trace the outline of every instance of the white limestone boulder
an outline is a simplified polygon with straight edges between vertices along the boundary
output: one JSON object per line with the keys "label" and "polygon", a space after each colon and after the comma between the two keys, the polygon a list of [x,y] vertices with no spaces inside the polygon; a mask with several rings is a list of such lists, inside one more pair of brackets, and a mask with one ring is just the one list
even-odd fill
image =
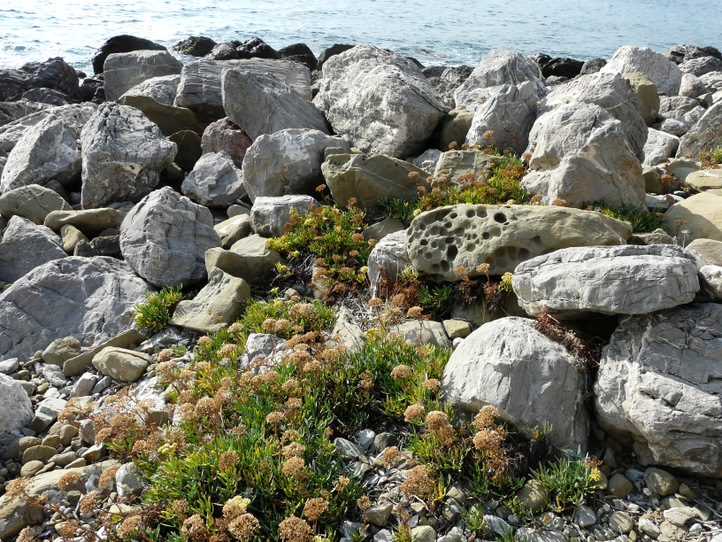
{"label": "white limestone boulder", "polygon": [[519,305],[530,315],[538,315],[546,311],[558,318],[569,318],[588,311],[606,314],[644,314],[692,302],[699,289],[697,255],[676,245],[624,245],[601,247],[573,247],[559,250],[524,261],[513,271],[512,284]]}
{"label": "white limestone boulder", "polygon": [[175,192],[169,186],[153,192],[144,198],[128,213],[120,226],[120,248],[125,260],[136,273],[152,284],[159,287],[181,284],[188,285],[204,279],[206,275],[205,262],[205,254],[207,250],[221,245],[220,238],[213,228],[213,220],[210,211]]}
{"label": "white limestone boulder", "polygon": [[622,74],[634,72],[644,72],[656,86],[659,93],[671,96],[678,94],[682,76],[682,72],[678,66],[669,60],[662,54],[654,51],[647,47],[624,45],[618,49],[610,60],[600,71],[604,73],[617,73]]}
{"label": "white limestone boulder", "polygon": [[602,199],[609,205],[615,207],[640,204],[644,201],[645,185],[641,166],[629,142],[622,123],[597,105],[573,103],[560,106],[538,118],[531,131],[527,153],[532,154],[529,163],[529,172],[522,180],[522,184],[530,193],[543,195],[543,202],[550,203],[557,199],[563,199],[567,205],[578,207]]}
{"label": "white limestone boulder", "polygon": [[242,172],[234,163],[230,156],[224,152],[210,153],[202,155],[195,165],[193,169],[183,181],[181,188],[182,193],[199,204],[211,207],[228,207],[246,194],[246,190]]}
{"label": "white limestone boulder", "polygon": [[413,62],[397,54],[368,45],[360,45],[332,57],[323,65],[318,94],[313,101],[324,114],[335,132],[343,137],[352,145],[367,153],[379,153],[402,158],[418,153],[448,109],[442,98]]}
{"label": "white limestone boulder", "polygon": [[507,317],[484,324],[461,342],[449,359],[443,374],[441,392],[443,397],[457,408],[476,414],[481,407],[490,404],[498,408],[503,417],[524,428],[543,427],[546,423],[551,426],[550,440],[555,446],[568,449],[586,449],[589,425],[584,396],[585,379],[575,366],[579,363],[563,346],[536,330],[534,321],[516,317]]}
{"label": "white limestone boulder", "polygon": [[617,439],[631,445],[642,465],[662,465],[686,470],[700,476],[722,477],[722,449],[719,445],[722,435],[722,386],[719,376],[719,365],[722,358],[722,305],[709,303],[691,305],[645,315],[625,317],[621,320],[609,343],[604,349],[594,390],[594,402],[599,424]]}

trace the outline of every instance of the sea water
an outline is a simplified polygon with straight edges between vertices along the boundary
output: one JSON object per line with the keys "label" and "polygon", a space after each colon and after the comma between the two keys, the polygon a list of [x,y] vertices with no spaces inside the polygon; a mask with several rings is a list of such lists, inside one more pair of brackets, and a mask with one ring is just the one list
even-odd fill
{"label": "sea water", "polygon": [[89,71],[92,54],[109,37],[120,34],[133,34],[169,46],[191,35],[205,35],[217,41],[244,40],[257,35],[276,49],[303,41],[317,54],[334,43],[369,43],[415,57],[426,65],[476,64],[483,55],[493,48],[505,48],[525,54],[543,53],[586,59],[596,57],[609,58],[620,45],[644,45],[661,52],[676,44],[710,45],[722,49],[722,0],[494,0],[458,2],[431,0],[280,0],[266,1],[233,0],[5,0],[0,8],[0,68],[18,67],[24,63],[60,56],[77,68]]}

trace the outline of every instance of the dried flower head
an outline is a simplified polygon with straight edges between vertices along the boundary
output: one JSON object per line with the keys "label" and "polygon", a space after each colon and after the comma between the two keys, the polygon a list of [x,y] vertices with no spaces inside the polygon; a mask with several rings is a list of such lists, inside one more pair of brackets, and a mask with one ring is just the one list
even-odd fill
{"label": "dried flower head", "polygon": [[561,198],[556,198],[550,203],[554,206],[557,206],[564,207],[567,205],[567,201]]}
{"label": "dried flower head", "polygon": [[194,514],[183,522],[181,530],[181,534],[189,540],[202,540],[208,533],[205,523],[199,514]]}
{"label": "dried flower head", "polygon": [[418,318],[422,316],[423,310],[421,307],[417,306],[412,306],[414,307],[409,308],[407,312],[407,317],[410,318]]}
{"label": "dried flower head", "polygon": [[76,471],[71,471],[66,473],[61,476],[58,482],[58,488],[62,491],[66,491],[70,489],[77,489],[81,481],[82,476],[80,472]]}
{"label": "dried flower head", "polygon": [[282,452],[285,458],[298,457],[302,457],[305,452],[306,448],[303,444],[296,442],[291,442],[283,448]]}
{"label": "dried flower head", "polygon": [[368,496],[365,495],[357,499],[357,505],[360,509],[365,510],[369,509],[372,505],[372,503]]}
{"label": "dried flower head", "polygon": [[19,534],[15,542],[34,542],[37,540],[35,534],[35,529],[32,527],[25,527]]}
{"label": "dried flower head", "polygon": [[255,535],[260,529],[260,523],[256,517],[249,513],[243,513],[228,523],[227,530],[236,538],[242,540],[249,539]]}
{"label": "dried flower head", "polygon": [[447,414],[441,411],[435,410],[430,412],[426,415],[425,422],[431,431],[435,431],[449,424],[449,418]]}
{"label": "dried flower head", "polygon": [[368,306],[371,308],[380,307],[383,303],[383,302],[380,298],[376,297],[372,297],[368,302]]}
{"label": "dried flower head", "polygon": [[312,498],[307,501],[304,506],[303,515],[305,517],[312,522],[317,521],[322,514],[327,510],[329,506],[329,502],[325,499],[321,498]]}
{"label": "dried flower head", "polygon": [[404,413],[404,417],[405,421],[410,422],[418,422],[422,420],[425,414],[425,407],[419,403],[415,403],[407,407]]}
{"label": "dried flower head", "polygon": [[239,322],[235,322],[229,326],[228,331],[234,333],[242,330],[243,329],[243,325]]}
{"label": "dried flower head", "polygon": [[142,527],[143,521],[141,515],[136,515],[125,518],[117,529],[116,534],[117,538],[121,540],[129,540],[132,536],[135,533]]}
{"label": "dried flower head", "polygon": [[499,415],[498,409],[492,405],[486,405],[481,408],[479,412],[473,420],[472,425],[478,429],[490,427],[494,425],[494,421]]}
{"label": "dried flower head", "polygon": [[311,540],[313,532],[309,524],[304,520],[292,515],[282,521],[279,525],[281,540],[285,542],[308,542]]}
{"label": "dried flower head", "polygon": [[431,378],[433,379],[427,379],[427,380],[423,382],[423,387],[428,390],[431,391],[436,391],[440,389],[441,384],[439,380],[437,379]]}
{"label": "dried flower head", "polygon": [[413,370],[407,365],[403,364],[399,364],[394,367],[389,375],[396,380],[405,379],[411,377]]}
{"label": "dried flower head", "polygon": [[99,491],[91,491],[83,496],[80,500],[78,506],[79,513],[83,516],[90,516],[94,512],[100,508],[102,497]]}
{"label": "dried flower head", "polygon": [[291,477],[292,476],[296,477],[301,474],[305,465],[304,459],[300,457],[289,457],[284,463],[282,467],[282,473],[287,476]]}
{"label": "dried flower head", "polygon": [[282,424],[285,421],[286,417],[284,413],[278,411],[274,411],[269,413],[266,417],[266,422],[274,426]]}
{"label": "dried flower head", "polygon": [[247,509],[251,502],[250,499],[239,496],[236,496],[226,501],[223,507],[223,516],[227,521],[246,513]]}
{"label": "dried flower head", "polygon": [[399,451],[398,447],[394,446],[386,447],[380,457],[381,462],[388,468],[392,467],[395,463],[399,455]]}
{"label": "dried flower head", "polygon": [[202,345],[209,344],[213,341],[212,340],[210,337],[206,336],[202,336],[197,340],[197,344]]}
{"label": "dried flower head", "polygon": [[237,345],[229,343],[224,343],[219,350],[219,354],[223,357],[227,357],[231,356],[236,353],[237,349]]}
{"label": "dried flower head", "polygon": [[224,451],[219,458],[218,467],[221,472],[227,472],[231,470],[238,464],[240,460],[239,456],[237,452],[233,450]]}
{"label": "dried flower head", "polygon": [[432,478],[429,468],[425,465],[420,465],[413,468],[407,479],[401,484],[400,488],[403,495],[408,498],[412,496],[417,496],[423,499],[429,498],[433,495],[436,484]]}
{"label": "dried flower head", "polygon": [[173,356],[173,352],[171,349],[167,348],[162,350],[158,353],[158,357],[157,361],[160,363],[166,362],[171,360]]}

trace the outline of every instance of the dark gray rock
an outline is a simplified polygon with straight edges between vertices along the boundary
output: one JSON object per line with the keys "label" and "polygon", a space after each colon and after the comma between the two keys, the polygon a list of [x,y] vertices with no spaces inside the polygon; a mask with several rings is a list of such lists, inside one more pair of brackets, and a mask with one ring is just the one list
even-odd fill
{"label": "dark gray rock", "polygon": [[92,60],[93,69],[95,74],[103,73],[104,63],[108,55],[115,53],[125,53],[138,50],[167,50],[164,46],[143,38],[139,38],[131,35],[119,35],[110,38],[97,50]]}
{"label": "dark gray rock", "polygon": [[708,109],[704,115],[681,139],[679,148],[677,152],[677,157],[685,157],[689,155],[695,157],[704,151],[710,151],[722,146],[722,100]]}
{"label": "dark gray rock", "polygon": [[696,58],[684,61],[679,67],[682,72],[692,74],[698,77],[711,72],[722,72],[722,60],[718,58],[710,56],[706,56],[704,57]]}
{"label": "dark gray rock", "polygon": [[34,62],[26,63],[20,69],[0,70],[0,101],[3,101],[20,98],[25,91],[35,88],[47,88],[60,91],[72,99],[79,98],[79,85],[76,71],[61,58],[57,57],[43,62]]}
{"label": "dark gray rock", "polygon": [[304,43],[296,43],[283,48],[278,51],[279,58],[293,61],[305,65],[311,71],[317,70],[317,59],[309,47]]}
{"label": "dark gray rock", "polygon": [[28,359],[36,350],[42,350],[58,337],[75,336],[84,346],[106,340],[131,327],[133,323],[134,307],[143,300],[143,294],[150,288],[147,283],[135,275],[125,263],[108,257],[84,258],[68,257],[46,263],[27,274],[0,295],[0,356]]}
{"label": "dark gray rock", "polygon": [[278,59],[279,55],[277,51],[270,46],[260,38],[256,37],[253,37],[235,47],[238,53],[238,58],[245,59],[255,58],[274,59]]}
{"label": "dark gray rock", "polygon": [[327,60],[354,47],[354,45],[348,44],[335,44],[323,50],[318,57],[317,70],[321,71],[323,66]]}
{"label": "dark gray rock", "polygon": [[220,238],[213,228],[213,221],[210,211],[175,192],[168,186],[150,194],[144,198],[127,214],[120,227],[120,243],[123,256],[133,270],[156,287],[180,285],[188,285],[199,281],[206,277],[205,254],[208,249],[221,246]]}
{"label": "dark gray rock", "polygon": [[177,52],[191,56],[202,57],[210,53],[213,48],[216,44],[216,42],[210,38],[203,36],[191,36],[175,44],[172,48]]}

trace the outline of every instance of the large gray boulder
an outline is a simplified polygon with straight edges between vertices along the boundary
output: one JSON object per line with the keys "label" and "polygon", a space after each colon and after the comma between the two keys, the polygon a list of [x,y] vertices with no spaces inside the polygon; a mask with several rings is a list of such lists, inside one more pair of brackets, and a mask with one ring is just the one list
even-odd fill
{"label": "large gray boulder", "polygon": [[347,152],[350,150],[347,142],[341,138],[329,136],[324,132],[313,129],[284,129],[271,134],[265,134],[258,137],[248,149],[243,160],[243,175],[246,188],[252,201],[259,197],[274,197],[297,194],[313,194],[318,185],[324,182],[321,166],[324,160],[325,149],[331,147],[339,147]]}
{"label": "large gray boulder", "polygon": [[299,215],[305,215],[312,205],[318,205],[318,201],[313,197],[306,195],[288,195],[275,197],[259,197],[255,199],[250,216],[250,220],[253,231],[260,236],[268,238],[282,236],[285,232],[285,226],[291,218],[291,211],[295,210]]}
{"label": "large gray boulder", "polygon": [[20,430],[28,425],[32,420],[34,415],[33,411],[33,407],[27,393],[18,381],[4,374],[0,374],[0,449],[20,433]]}
{"label": "large gray boulder", "polygon": [[555,88],[548,94],[539,107],[539,115],[546,113],[562,105],[577,102],[596,105],[602,108],[622,123],[622,127],[635,154],[639,154],[643,148],[647,138],[647,127],[642,112],[642,105],[628,79],[617,73],[600,72],[592,74],[581,76]]}
{"label": "large gray boulder", "polygon": [[77,98],[79,94],[79,86],[78,77],[75,69],[58,56],[42,62],[28,62],[18,69],[6,69],[0,70],[0,101],[18,99],[26,90],[44,88],[53,89],[61,92],[71,98]]}
{"label": "large gray boulder", "polygon": [[133,97],[140,97],[152,99],[159,104],[169,106],[173,106],[177,92],[181,77],[180,72],[168,75],[153,77],[145,80],[135,85],[128,90],[124,92],[119,100],[122,104],[124,98]]}
{"label": "large gray boulder", "polygon": [[663,465],[684,469],[700,476],[722,477],[722,449],[719,445],[722,435],[722,384],[719,378],[722,332],[722,304],[696,304],[640,316],[624,317],[604,349],[594,390],[594,401],[599,424],[616,438],[632,446],[641,464]]}
{"label": "large gray boulder", "polygon": [[502,151],[510,148],[517,154],[523,153],[528,144],[528,136],[537,115],[537,103],[543,96],[539,91],[539,87],[530,80],[517,85],[504,86],[485,103],[476,109],[466,140],[470,145],[493,146]]}
{"label": "large gray boulder", "polygon": [[136,202],[156,187],[160,180],[160,172],[173,162],[178,147],[163,136],[158,126],[133,107],[107,103],[102,105],[84,127],[81,134],[82,162],[82,186],[81,201],[84,209],[102,207],[114,202],[130,201]]}
{"label": "large gray boulder", "polygon": [[246,194],[242,171],[236,167],[231,157],[224,152],[204,154],[196,163],[193,169],[184,180],[181,186],[182,193],[199,204],[211,207],[228,207]]}
{"label": "large gray boulder", "polygon": [[408,162],[382,154],[369,155],[340,153],[329,155],[321,167],[325,181],[336,203],[341,206],[346,206],[351,198],[355,198],[357,205],[364,208],[376,208],[382,199],[392,198],[410,201],[418,197],[418,188],[428,174]]}
{"label": "large gray boulder", "polygon": [[536,61],[520,54],[503,49],[494,49],[482,58],[470,75],[456,90],[454,94],[456,108],[462,107],[473,111],[482,103],[497,94],[504,85],[519,85],[528,81],[532,83],[535,89],[535,94],[543,96],[546,92],[540,67]]}
{"label": "large gray boulder", "polygon": [[319,91],[313,101],[326,116],[334,131],[343,137],[352,145],[367,153],[379,153],[397,157],[406,157],[418,153],[448,109],[441,96],[429,83],[415,64],[403,56],[368,45],[360,45],[332,57],[323,65],[322,76],[319,81]]}
{"label": "large gray boulder", "polygon": [[604,73],[615,73],[622,74],[636,72],[645,73],[656,86],[659,93],[671,96],[678,94],[681,81],[682,73],[677,65],[670,61],[663,54],[658,53],[647,47],[624,45],[617,50],[611,59],[600,71]]}
{"label": "large gray boulder", "polygon": [[125,53],[116,53],[108,55],[104,62],[103,72],[105,96],[107,101],[114,101],[121,97],[124,93],[143,81],[156,77],[176,74],[180,74],[183,66],[169,51],[147,50],[138,50]]}
{"label": "large gray boulder", "polygon": [[532,155],[529,161],[529,173],[522,179],[522,184],[530,193],[543,195],[543,202],[550,203],[557,199],[561,199],[571,206],[581,206],[601,199],[611,206],[637,205],[644,201],[645,187],[641,166],[630,146],[622,123],[600,107],[592,104],[569,103],[558,107],[538,118],[531,131],[527,152]]}
{"label": "large gray boulder", "polygon": [[312,102],[298,94],[286,83],[269,74],[260,74],[240,69],[231,69],[223,72],[222,83],[223,106],[227,116],[253,140],[264,134],[271,134],[280,130],[294,128],[319,130],[328,134],[325,118]]}
{"label": "large gray boulder", "polygon": [[48,104],[31,101],[24,99],[12,102],[0,102],[0,127],[8,124],[39,111],[53,107],[52,105]]}
{"label": "large gray boulder", "polygon": [[214,333],[229,325],[241,316],[246,301],[250,296],[250,285],[243,279],[224,272],[221,268],[215,268],[210,274],[208,284],[191,300],[181,301],[174,311],[170,323],[179,326],[205,333]]}
{"label": "large gray boulder", "polygon": [[46,263],[22,277],[0,295],[0,357],[16,357],[27,359],[38,350],[42,350],[59,337],[73,336],[87,346],[100,341],[104,341],[133,326],[134,307],[144,299],[143,295],[150,287],[145,281],[135,275],[125,263],[109,257],[67,257]]}
{"label": "large gray boulder", "polygon": [[567,318],[589,311],[607,314],[645,314],[691,302],[699,288],[698,265],[694,254],[676,245],[625,245],[602,247],[576,247],[563,249],[522,262],[514,271],[512,283],[519,304],[529,315],[537,315],[547,311],[556,317]]}
{"label": "large gray boulder", "polygon": [[561,345],[535,329],[535,321],[514,317],[508,317],[485,324],[463,340],[450,357],[443,374],[441,391],[444,398],[457,408],[475,414],[481,407],[490,404],[498,408],[502,416],[525,428],[551,426],[550,440],[553,445],[567,449],[586,448],[589,425],[584,395],[585,377],[575,368],[580,362]]}
{"label": "large gray boulder", "polygon": [[247,149],[252,145],[253,141],[236,125],[227,118],[223,118],[213,122],[207,126],[203,132],[201,142],[201,147],[203,154],[222,151],[226,153],[232,158],[234,163],[238,168],[242,168],[243,163]]}
{"label": "large gray boulder", "polygon": [[159,287],[192,284],[205,278],[205,253],[208,249],[221,246],[220,238],[213,228],[213,221],[210,211],[205,207],[195,204],[189,199],[177,193],[169,186],[153,192],[144,198],[127,214],[120,227],[120,245],[122,254],[126,261],[135,272],[152,284]]}
{"label": "large gray boulder", "polygon": [[35,184],[31,184],[5,192],[0,197],[0,214],[8,218],[16,215],[30,220],[37,224],[43,224],[46,217],[51,211],[66,210],[72,210],[71,206],[56,192],[48,188]]}
{"label": "large gray boulder", "polygon": [[201,118],[207,120],[216,120],[225,116],[221,87],[221,78],[224,71],[231,68],[261,74],[270,74],[289,86],[301,96],[311,100],[310,77],[310,72],[305,66],[291,61],[253,58],[244,60],[229,60],[221,61],[204,59],[199,61],[186,63],[181,72],[181,78],[177,90],[174,106],[190,108]]}
{"label": "large gray boulder", "polygon": [[33,269],[47,262],[68,256],[62,248],[62,242],[59,236],[45,226],[37,225],[33,222],[19,216],[13,216],[9,221],[0,241],[0,280],[7,282],[14,282]]}
{"label": "large gray boulder", "polygon": [[0,193],[31,184],[45,185],[49,180],[56,180],[62,184],[67,184],[79,176],[81,169],[81,154],[77,139],[77,131],[69,127],[61,120],[49,117],[26,131],[9,154],[0,179]]}
{"label": "large gray boulder", "polygon": [[576,246],[613,245],[625,244],[632,232],[631,225],[596,212],[553,206],[503,205],[464,205],[441,207],[421,214],[412,221],[406,233],[406,251],[413,268],[420,274],[436,280],[453,282],[461,280],[462,276],[456,270],[461,266],[469,277],[483,275],[475,269],[481,264],[489,264],[488,274],[499,275],[512,271],[523,261],[557,249]]}
{"label": "large gray boulder", "polygon": [[695,158],[702,152],[708,152],[720,147],[722,147],[722,101],[719,101],[707,110],[707,111],[691,129],[682,137],[677,154],[678,157],[682,157],[691,156]]}

